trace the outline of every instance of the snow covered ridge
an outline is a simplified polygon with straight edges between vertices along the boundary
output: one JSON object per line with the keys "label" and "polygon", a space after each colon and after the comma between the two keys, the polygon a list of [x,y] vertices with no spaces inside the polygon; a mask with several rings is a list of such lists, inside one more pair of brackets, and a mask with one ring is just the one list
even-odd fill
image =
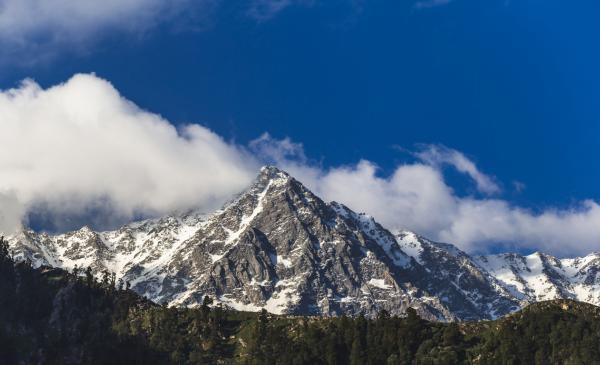
{"label": "snow covered ridge", "polygon": [[538,252],[525,256],[514,254],[503,254],[477,257],[476,261],[490,273],[496,277],[515,297],[528,302],[534,302],[555,299],[572,299],[593,304],[600,305],[600,278],[597,274],[600,269],[600,253],[593,253],[584,257],[571,259],[559,259],[543,253]]}
{"label": "snow covered ridge", "polygon": [[288,174],[273,167],[264,167],[250,187],[220,210],[209,215],[196,212],[133,223],[110,232],[95,232],[86,227],[76,231],[54,236],[27,231],[8,237],[12,255],[17,259],[31,261],[35,266],[48,265],[69,269],[90,266],[96,274],[109,270],[130,283],[134,290],[154,301],[171,305],[197,306],[206,294],[235,309],[257,311],[264,308],[273,313],[332,315],[365,313],[372,316],[382,309],[399,315],[413,306],[424,317],[437,320],[467,320],[496,318],[516,310],[532,301],[560,298],[569,298],[600,304],[599,284],[595,277],[600,265],[600,255],[596,254],[577,259],[559,260],[544,254],[525,256],[509,254],[473,258],[451,245],[432,242],[411,232],[391,233],[369,216],[356,213],[338,202],[325,203]]}

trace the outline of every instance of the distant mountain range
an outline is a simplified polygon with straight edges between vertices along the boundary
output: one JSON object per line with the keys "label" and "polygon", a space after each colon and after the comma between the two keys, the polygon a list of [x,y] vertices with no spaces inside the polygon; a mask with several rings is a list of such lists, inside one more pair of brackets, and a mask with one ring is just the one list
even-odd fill
{"label": "distant mountain range", "polygon": [[96,275],[108,270],[131,284],[132,289],[154,302],[197,307],[207,295],[234,309],[256,311],[264,308],[275,314],[330,315],[374,315],[383,308],[392,314],[401,314],[411,306],[424,318],[443,321],[493,319],[517,310],[532,302],[554,299],[572,299],[599,305],[600,301],[600,254],[595,253],[581,258],[560,259],[541,253],[524,256],[513,253],[473,257],[450,244],[436,243],[409,231],[390,232],[368,215],[356,213],[338,202],[326,203],[288,174],[273,167],[264,167],[252,185],[235,199],[213,214],[189,213],[128,224],[114,231],[96,232],[86,227],[74,232],[52,235],[25,230],[8,238],[11,254],[16,260],[29,260],[36,266],[47,265],[67,269],[91,267]]}

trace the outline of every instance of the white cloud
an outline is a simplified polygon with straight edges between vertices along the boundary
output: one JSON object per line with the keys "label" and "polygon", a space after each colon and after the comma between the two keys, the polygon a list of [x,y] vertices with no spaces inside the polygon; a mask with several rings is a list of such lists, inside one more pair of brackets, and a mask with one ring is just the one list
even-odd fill
{"label": "white cloud", "polygon": [[272,138],[269,133],[265,132],[258,138],[250,142],[249,146],[255,154],[261,157],[261,160],[267,163],[277,165],[288,164],[292,161],[296,164],[305,164],[307,160],[302,144],[294,142],[289,138],[285,138],[280,140]]}
{"label": "white cloud", "polygon": [[194,17],[203,12],[209,12],[211,8],[218,0],[91,0],[0,0],[0,45],[3,50],[1,57],[4,61],[25,55],[28,57],[19,57],[19,63],[34,63],[66,48],[87,50],[93,41],[105,35],[106,31],[140,35],[159,24],[176,16],[179,24],[187,18]]}
{"label": "white cloud", "polygon": [[160,116],[140,109],[120,95],[109,82],[92,75],[77,75],[65,83],[44,90],[32,81],[26,81],[18,88],[0,92],[0,231],[13,230],[29,211],[59,221],[81,215],[97,226],[120,223],[141,215],[161,215],[171,211],[199,208],[208,212],[248,186],[264,162],[274,163],[287,170],[324,199],[340,201],[357,211],[369,213],[389,229],[409,229],[433,239],[453,243],[468,251],[483,251],[499,243],[523,249],[539,249],[560,255],[584,254],[600,248],[600,204],[588,199],[566,209],[549,208],[539,212],[533,212],[496,197],[458,195],[444,179],[442,166],[449,164],[474,181],[483,193],[498,193],[499,187],[460,152],[438,146],[429,146],[416,155],[418,162],[399,165],[390,176],[381,176],[374,162],[363,160],[355,164],[326,169],[308,162],[301,144],[285,139],[279,140],[265,134],[246,147],[227,142],[207,128],[195,124],[176,129]]}
{"label": "white cloud", "polygon": [[25,209],[23,205],[18,200],[13,192],[8,191],[6,192],[0,192],[0,236],[2,236],[2,232],[11,232],[21,224],[21,220],[25,213]]}
{"label": "white cloud", "polygon": [[462,153],[453,149],[451,149],[441,145],[425,145],[421,151],[414,153],[415,156],[427,164],[438,167],[444,164],[447,164],[452,166],[462,173],[466,174],[474,180],[479,191],[483,193],[490,194],[499,193],[501,190],[499,186],[495,183],[493,178],[479,171],[474,162],[469,159]]}
{"label": "white cloud", "polygon": [[76,75],[66,83],[44,90],[32,81],[26,81],[19,88],[0,92],[0,143],[3,152],[0,156],[0,196],[10,194],[20,203],[1,206],[4,225],[13,221],[33,205],[43,205],[45,209],[58,215],[84,214],[91,205],[98,206],[99,202],[120,216],[130,218],[139,214],[161,214],[172,210],[199,207],[207,210],[214,209],[233,194],[243,189],[254,176],[259,164],[241,148],[226,142],[216,134],[199,125],[189,125],[177,130],[160,116],[143,111],[119,95],[110,83],[92,75]]}

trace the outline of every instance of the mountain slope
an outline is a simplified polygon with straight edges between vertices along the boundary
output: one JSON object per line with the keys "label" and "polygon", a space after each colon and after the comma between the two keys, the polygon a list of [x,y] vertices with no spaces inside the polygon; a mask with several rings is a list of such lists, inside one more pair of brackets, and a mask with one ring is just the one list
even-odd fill
{"label": "mountain slope", "polygon": [[[478,319],[468,316],[468,311],[488,314],[479,318],[496,318],[518,309],[523,303],[509,292],[502,283],[484,269],[467,254],[452,245],[434,242],[411,232],[405,231],[398,233],[396,237],[399,247],[410,255],[426,270],[427,274],[414,278],[418,284],[450,306],[457,301],[448,298],[459,297],[465,298],[466,302],[460,307],[453,307],[452,311],[459,314],[458,318]],[[467,311],[466,306],[472,307]]]}

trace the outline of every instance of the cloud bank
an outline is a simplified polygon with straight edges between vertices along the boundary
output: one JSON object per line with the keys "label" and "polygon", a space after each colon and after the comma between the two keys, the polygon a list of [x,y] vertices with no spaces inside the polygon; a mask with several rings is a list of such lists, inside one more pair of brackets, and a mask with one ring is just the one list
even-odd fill
{"label": "cloud bank", "polygon": [[45,90],[32,81],[25,81],[20,87],[0,93],[0,143],[3,152],[0,156],[0,201],[12,199],[13,204],[2,204],[0,227],[6,229],[13,224],[16,216],[37,205],[54,214],[63,215],[83,214],[91,206],[103,205],[102,210],[109,210],[125,219],[141,215],[153,215],[197,206],[207,209],[216,208],[235,191],[243,189],[254,176],[258,163],[242,149],[225,141],[214,133],[199,125],[187,125],[178,130],[160,116],[141,110],[118,93],[110,83],[92,75],[76,75],[65,83]]}
{"label": "cloud bank", "polygon": [[[273,163],[287,170],[324,199],[338,201],[357,211],[369,213],[389,229],[410,229],[432,239],[453,243],[470,252],[484,252],[501,244],[520,250],[540,249],[559,255],[583,254],[598,249],[600,240],[600,204],[587,199],[570,208],[534,212],[501,199],[502,190],[493,178],[478,169],[475,163],[461,153],[443,146],[427,145],[413,153],[415,161],[398,166],[390,176],[380,176],[375,162],[362,160],[350,165],[324,168],[307,160],[302,144],[286,139],[275,139],[266,133],[244,147],[227,141],[201,125],[191,124],[178,129],[160,116],[141,109],[126,99],[107,81],[93,75],[76,75],[65,83],[45,89],[28,79],[18,87],[0,92],[0,231],[8,233],[18,228],[21,222],[33,214],[55,221],[57,228],[70,217],[84,217],[97,226],[118,224],[142,216],[156,216],[179,210],[197,209],[211,211],[242,190],[253,180],[261,164]],[[455,168],[477,189],[473,195],[459,196],[444,178],[443,166]]]}

